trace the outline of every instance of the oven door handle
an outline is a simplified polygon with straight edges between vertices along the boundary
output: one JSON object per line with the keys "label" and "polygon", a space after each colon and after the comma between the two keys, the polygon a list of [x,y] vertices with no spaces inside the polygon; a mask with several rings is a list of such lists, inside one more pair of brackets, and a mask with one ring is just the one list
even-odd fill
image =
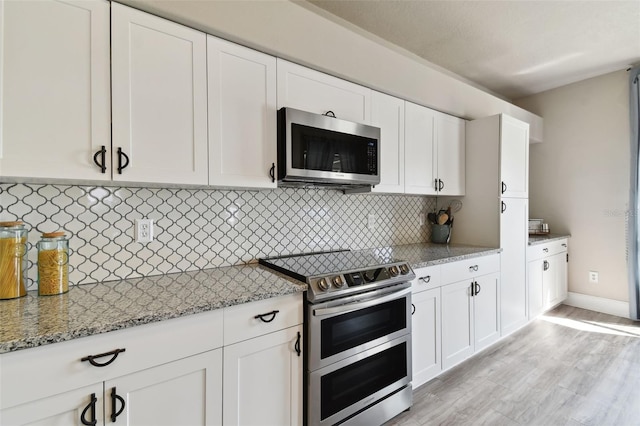
{"label": "oven door handle", "polygon": [[322,308],[314,309],[313,312],[314,316],[322,316],[346,313],[357,310],[366,308],[397,299],[411,293],[411,287],[399,291],[395,291],[384,296],[374,297],[368,300],[360,302],[354,302],[341,305],[334,307]]}

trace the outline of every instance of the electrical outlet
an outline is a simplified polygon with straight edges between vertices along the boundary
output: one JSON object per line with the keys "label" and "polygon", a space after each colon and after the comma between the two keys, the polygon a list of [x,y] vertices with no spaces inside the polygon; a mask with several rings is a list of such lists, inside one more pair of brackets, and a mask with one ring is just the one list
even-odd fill
{"label": "electrical outlet", "polygon": [[597,284],[599,280],[599,273],[596,271],[589,271],[589,282],[595,284]]}
{"label": "electrical outlet", "polygon": [[376,219],[377,219],[375,214],[369,214],[367,218],[367,227],[370,231],[371,230],[375,229],[376,223]]}
{"label": "electrical outlet", "polygon": [[153,241],[153,219],[136,219],[135,222],[134,233],[135,241],[139,243],[147,243]]}

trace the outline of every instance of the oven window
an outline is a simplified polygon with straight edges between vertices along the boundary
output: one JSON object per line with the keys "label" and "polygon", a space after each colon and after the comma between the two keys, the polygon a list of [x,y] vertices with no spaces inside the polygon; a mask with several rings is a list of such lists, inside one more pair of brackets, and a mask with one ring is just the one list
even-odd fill
{"label": "oven window", "polygon": [[329,318],[321,321],[321,358],[324,359],[344,351],[404,329],[407,327],[406,298],[403,297],[392,301]]}
{"label": "oven window", "polygon": [[378,140],[370,138],[306,126],[293,123],[292,128],[292,147],[291,159],[293,168],[298,169],[344,173],[350,173],[366,175],[377,175],[377,154]]}
{"label": "oven window", "polygon": [[360,401],[380,390],[406,377],[407,373],[407,342],[395,346],[323,376],[321,380],[321,419],[323,420]]}

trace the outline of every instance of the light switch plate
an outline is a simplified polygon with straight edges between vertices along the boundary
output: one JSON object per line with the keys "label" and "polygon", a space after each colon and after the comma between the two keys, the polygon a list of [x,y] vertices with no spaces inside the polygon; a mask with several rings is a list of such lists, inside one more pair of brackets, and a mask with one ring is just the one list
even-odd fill
{"label": "light switch plate", "polygon": [[153,241],[153,219],[135,219],[134,235],[135,241],[139,243],[147,243]]}

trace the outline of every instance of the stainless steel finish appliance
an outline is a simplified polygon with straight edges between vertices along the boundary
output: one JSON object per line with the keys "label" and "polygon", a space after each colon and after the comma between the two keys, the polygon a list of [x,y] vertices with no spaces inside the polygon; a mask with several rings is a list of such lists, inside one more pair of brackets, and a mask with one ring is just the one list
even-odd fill
{"label": "stainless steel finish appliance", "polygon": [[329,116],[311,113],[291,108],[281,108],[278,113],[278,171],[277,175],[280,186],[335,186],[346,189],[356,186],[369,187],[380,183],[380,128],[347,121]]}
{"label": "stainless steel finish appliance", "polygon": [[261,264],[298,279],[308,284],[305,306],[305,420],[308,425],[360,424],[367,425],[381,424],[410,407],[412,402],[411,371],[411,296],[410,281],[416,277],[408,264],[371,251],[338,251],[259,260]]}

